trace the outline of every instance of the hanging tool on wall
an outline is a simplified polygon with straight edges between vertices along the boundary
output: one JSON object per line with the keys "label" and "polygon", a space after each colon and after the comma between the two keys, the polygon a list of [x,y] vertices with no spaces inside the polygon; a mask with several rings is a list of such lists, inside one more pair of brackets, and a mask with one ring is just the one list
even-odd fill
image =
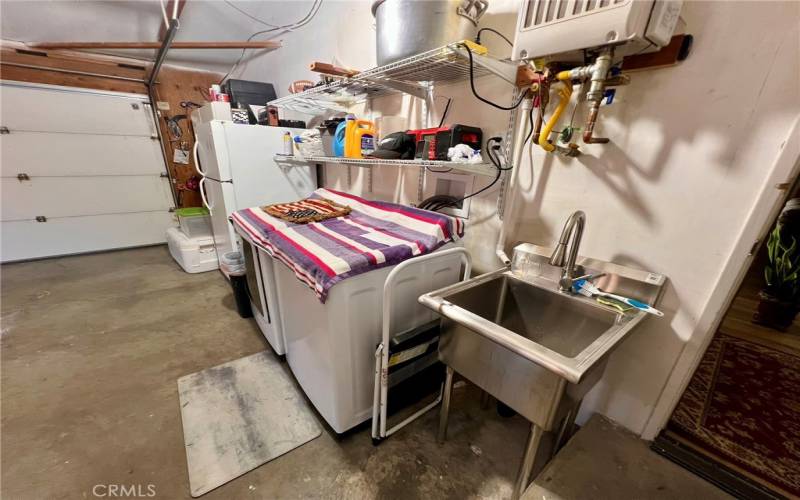
{"label": "hanging tool on wall", "polygon": [[177,192],[178,196],[178,206],[182,205],[183,201],[184,193],[189,192],[199,192],[200,188],[200,178],[196,175],[192,175],[187,179],[183,182],[178,182],[175,188]]}
{"label": "hanging tool on wall", "polygon": [[175,142],[181,140],[183,133],[180,122],[187,119],[187,115],[176,115],[171,117],[164,117],[170,134],[172,138],[171,142]]}

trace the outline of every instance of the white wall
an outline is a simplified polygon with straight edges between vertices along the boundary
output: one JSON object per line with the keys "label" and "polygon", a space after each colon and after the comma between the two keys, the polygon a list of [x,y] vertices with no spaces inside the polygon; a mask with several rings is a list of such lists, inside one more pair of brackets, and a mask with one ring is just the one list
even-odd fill
{"label": "white wall", "polygon": [[696,326],[724,264],[800,108],[798,52],[798,24],[800,7],[797,3],[693,2],[685,4],[684,15],[695,38],[694,54],[678,68],[633,74],[634,84],[618,93],[619,101],[603,111],[601,134],[613,138],[610,145],[592,147],[578,162],[534,161],[536,178],[532,184],[529,165],[520,172],[521,191],[528,202],[514,232],[519,240],[553,241],[566,214],[577,207],[585,210],[589,219],[581,253],[666,274],[671,279],[661,305],[668,317],[650,321],[629,339],[612,358],[602,384],[586,399],[586,407],[599,411],[641,433],[676,360],[689,338],[707,333]]}
{"label": "white wall", "polygon": [[[795,118],[800,114],[800,34],[800,4],[793,2],[685,2],[683,16],[695,40],[692,56],[678,67],[632,74],[633,84],[619,90],[614,104],[602,110],[597,134],[612,138],[610,145],[583,146],[585,156],[568,160],[535,152],[521,164],[516,210],[509,241],[528,241],[551,245],[569,213],[580,208],[588,214],[581,254],[664,273],[670,280],[661,306],[667,317],[649,320],[614,354],[602,383],[585,399],[584,411],[599,411],[641,434],[678,356],[689,339],[706,333],[707,326],[698,326],[715,283]],[[252,60],[243,70],[242,77],[272,81],[282,96],[291,80],[313,78],[306,65],[313,60],[333,61],[359,69],[374,65],[374,34],[368,2],[325,2],[317,20],[299,32],[284,37],[285,48]],[[480,270],[499,268],[493,251],[499,224],[495,211],[496,190],[483,195],[472,204],[467,243]],[[482,126],[487,136],[504,130],[508,116],[473,99],[465,83],[440,90],[442,94],[455,98],[449,121]],[[350,189],[368,196],[401,201],[416,201],[416,172],[376,168],[374,193],[365,193],[358,184]],[[485,24],[513,34],[515,2],[492,1]],[[509,101],[509,85],[489,77],[479,82],[480,92],[500,102]],[[409,102],[385,101],[374,104],[371,116],[401,114],[409,110]],[[329,180],[343,188],[342,166],[329,167]],[[486,38],[495,54],[507,53],[501,42]]]}

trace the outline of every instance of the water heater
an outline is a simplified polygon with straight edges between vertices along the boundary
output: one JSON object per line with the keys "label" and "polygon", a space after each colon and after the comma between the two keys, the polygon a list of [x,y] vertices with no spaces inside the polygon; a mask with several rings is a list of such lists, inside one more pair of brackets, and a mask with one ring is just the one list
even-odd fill
{"label": "water heater", "polygon": [[682,4],[681,0],[524,0],[519,11],[513,54],[515,60],[557,55],[566,60],[582,57],[582,50],[608,45],[616,45],[615,55],[620,56],[655,51],[669,43],[677,25]]}

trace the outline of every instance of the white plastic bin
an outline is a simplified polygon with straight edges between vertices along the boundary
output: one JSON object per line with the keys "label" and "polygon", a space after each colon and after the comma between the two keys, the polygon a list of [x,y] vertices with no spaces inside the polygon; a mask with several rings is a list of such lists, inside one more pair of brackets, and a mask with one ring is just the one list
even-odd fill
{"label": "white plastic bin", "polygon": [[177,227],[172,227],[167,230],[166,237],[170,253],[176,262],[188,273],[196,273],[217,270],[219,266],[212,236],[202,237],[190,238]]}

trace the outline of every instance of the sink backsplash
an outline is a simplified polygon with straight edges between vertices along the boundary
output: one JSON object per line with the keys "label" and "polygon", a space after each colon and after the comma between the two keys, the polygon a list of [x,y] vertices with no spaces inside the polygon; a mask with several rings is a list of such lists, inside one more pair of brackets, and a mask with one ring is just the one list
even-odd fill
{"label": "sink backsplash", "polygon": [[[578,256],[577,263],[580,267],[579,274],[595,274],[601,272],[608,274],[595,280],[595,284],[605,291],[637,299],[655,306],[667,279],[664,275],[595,259]],[[556,286],[561,276],[562,271],[561,267],[549,265],[549,259],[553,249],[528,243],[523,243],[515,246],[510,270],[517,278],[529,282],[537,282],[541,284],[542,279],[546,280]]]}

